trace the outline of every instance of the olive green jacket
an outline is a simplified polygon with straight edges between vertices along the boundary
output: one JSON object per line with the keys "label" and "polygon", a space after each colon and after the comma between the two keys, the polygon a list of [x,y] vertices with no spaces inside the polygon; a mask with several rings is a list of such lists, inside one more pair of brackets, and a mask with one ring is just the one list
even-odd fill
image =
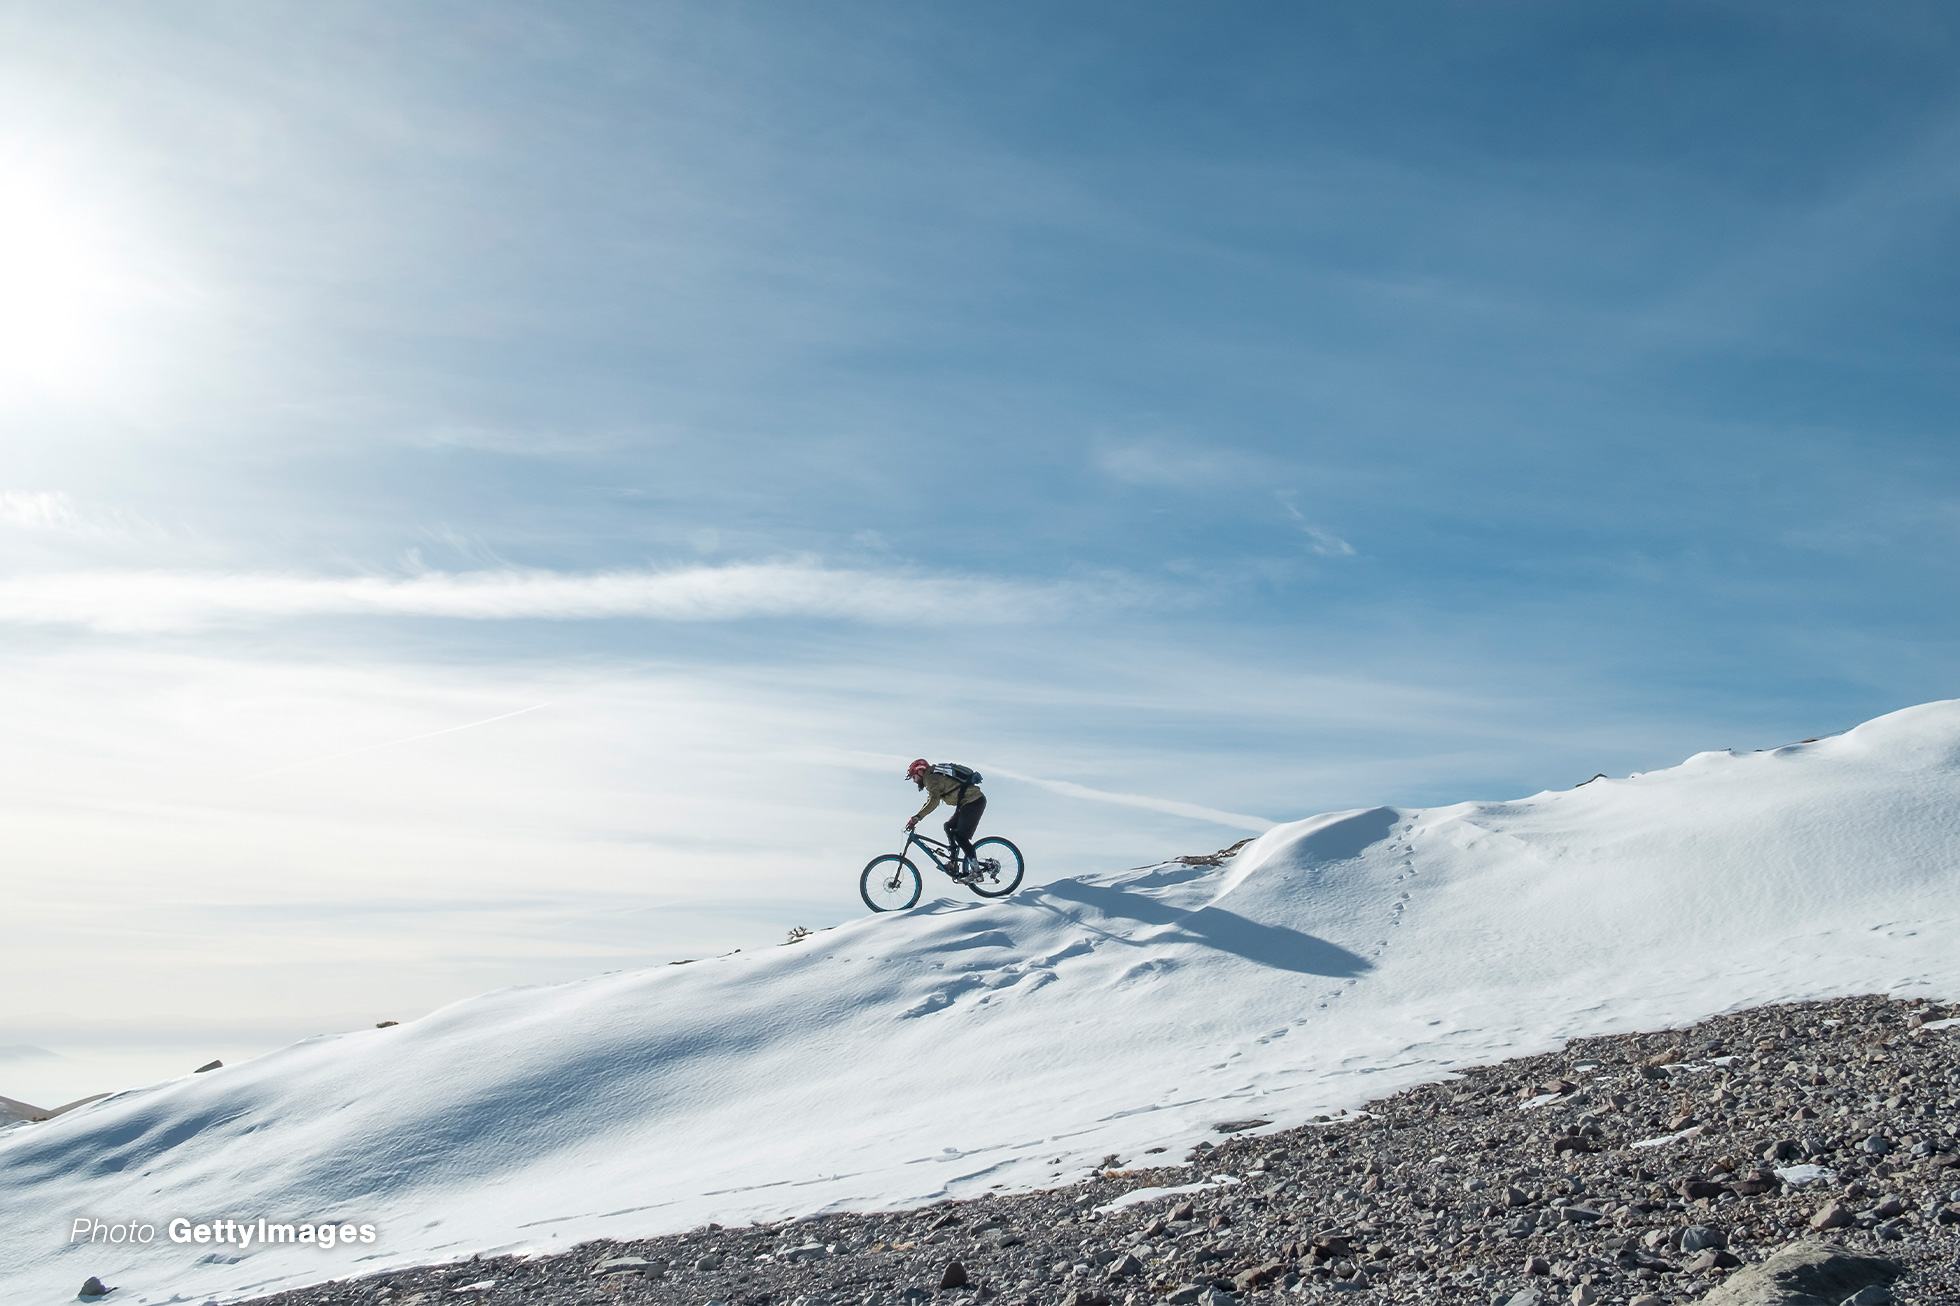
{"label": "olive green jacket", "polygon": [[950,806],[964,805],[982,797],[979,785],[963,784],[952,777],[929,771],[922,776],[922,787],[928,795],[928,800],[913,819],[917,821],[929,813],[942,802]]}

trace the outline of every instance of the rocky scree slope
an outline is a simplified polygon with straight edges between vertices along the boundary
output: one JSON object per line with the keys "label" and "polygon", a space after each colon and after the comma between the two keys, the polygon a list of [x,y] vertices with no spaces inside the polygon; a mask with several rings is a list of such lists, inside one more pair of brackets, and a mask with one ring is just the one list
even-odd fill
{"label": "rocky scree slope", "polygon": [[1179,1165],[1113,1155],[1098,1178],[1057,1189],[937,1204],[913,1211],[844,1213],[626,1242],[594,1242],[554,1256],[492,1258],[410,1269],[259,1298],[253,1306],[420,1306],[473,1301],[569,1306],[643,1302],[660,1306],[959,1306],[988,1300],[1003,1306],[1242,1306],[1322,1301],[1664,1306],[1699,1299],[1728,1306],[1960,1303],[1960,1009],[1872,996],[1754,1008],[1667,1032],[1591,1038],[1398,1093],[1358,1113],[1276,1132],[1263,1120],[1225,1121]]}

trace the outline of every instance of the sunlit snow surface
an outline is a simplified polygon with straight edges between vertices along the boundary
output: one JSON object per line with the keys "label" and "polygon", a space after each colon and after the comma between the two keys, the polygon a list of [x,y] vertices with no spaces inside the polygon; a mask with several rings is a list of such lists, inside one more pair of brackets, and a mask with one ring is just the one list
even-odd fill
{"label": "sunlit snow surface", "polygon": [[[1837,738],[1755,754],[1704,753],[1673,769],[1510,802],[1333,814],[1276,828],[1222,868],[1167,866],[1128,871],[1040,866],[1058,877],[1000,904],[948,897],[905,914],[863,919],[790,947],[475,998],[404,1026],[315,1039],[241,1065],[127,1092],[53,1122],[0,1132],[0,1273],[9,1301],[66,1300],[93,1273],[133,1303],[227,1299],[410,1263],[846,1208],[895,1207],[1078,1176],[1110,1152],[1129,1161],[1158,1146],[1177,1156],[1221,1120],[1263,1117],[1283,1127],[1473,1064],[1549,1047],[1576,1035],[1654,1028],[1764,1002],[1871,990],[1959,997],[1960,701],[1897,712]],[[67,1245],[74,1217],[164,1224],[176,1217],[373,1222],[382,1232],[374,1247],[233,1249]]]}

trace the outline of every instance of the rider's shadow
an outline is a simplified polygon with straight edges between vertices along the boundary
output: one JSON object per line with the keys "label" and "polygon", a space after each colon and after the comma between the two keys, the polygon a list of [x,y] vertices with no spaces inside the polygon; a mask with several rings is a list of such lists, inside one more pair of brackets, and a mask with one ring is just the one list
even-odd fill
{"label": "rider's shadow", "polygon": [[1146,924],[1175,924],[1194,941],[1276,969],[1336,978],[1354,978],[1374,969],[1370,961],[1338,945],[1289,928],[1263,924],[1215,906],[1188,912],[1147,896],[1076,881],[1060,881],[1040,887],[1039,894],[1083,903],[1108,916],[1130,918]]}

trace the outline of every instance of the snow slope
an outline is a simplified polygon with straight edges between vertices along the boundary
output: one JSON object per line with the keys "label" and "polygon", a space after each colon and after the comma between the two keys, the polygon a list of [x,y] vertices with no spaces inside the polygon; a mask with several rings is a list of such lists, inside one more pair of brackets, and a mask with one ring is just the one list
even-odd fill
{"label": "snow slope", "polygon": [[[1960,998],[1960,701],[1898,711],[1833,739],[1754,754],[1704,753],[1673,769],[1510,802],[1336,813],[1276,828],[1222,868],[1171,866],[1061,878],[997,904],[950,897],[901,915],[861,919],[791,947],[477,997],[403,1026],[314,1039],[235,1067],[124,1093],[55,1121],[0,1132],[0,1275],[10,1302],[67,1300],[87,1274],[101,1274],[129,1302],[222,1300],[400,1264],[852,1207],[894,1206],[1078,1176],[1108,1153],[1179,1152],[1221,1120],[1259,1115],[1286,1126],[1478,1062],[1545,1048],[1577,1035],[1657,1027],[1760,1002],[1879,989]],[[376,1224],[373,1246],[221,1248],[170,1245],[161,1230],[173,1216]],[[149,1246],[67,1244],[72,1219],[153,1223]]]}

